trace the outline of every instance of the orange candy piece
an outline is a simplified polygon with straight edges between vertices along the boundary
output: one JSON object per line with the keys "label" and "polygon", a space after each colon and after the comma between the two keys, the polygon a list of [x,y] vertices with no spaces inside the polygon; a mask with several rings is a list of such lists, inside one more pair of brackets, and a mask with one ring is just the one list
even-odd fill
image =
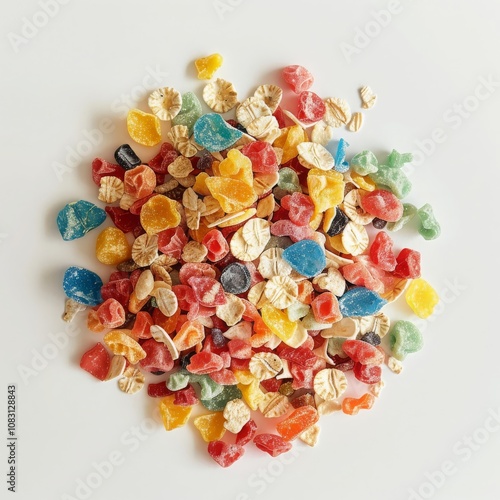
{"label": "orange candy piece", "polygon": [[294,411],[284,420],[277,424],[276,429],[279,434],[285,439],[289,441],[294,439],[300,435],[305,430],[316,423],[319,419],[319,415],[317,411],[314,407],[307,405],[298,408]]}
{"label": "orange candy piece", "polygon": [[173,341],[178,351],[183,351],[191,348],[195,346],[199,343],[205,338],[204,327],[200,322],[196,320],[192,321],[187,320],[182,326],[175,337],[174,336]]}
{"label": "orange candy piece", "polygon": [[225,213],[234,213],[246,209],[258,199],[252,186],[248,185],[247,183],[237,179],[222,177],[211,177],[206,179],[206,185],[212,195],[220,204]]}
{"label": "orange candy piece", "polygon": [[141,224],[146,231],[148,235],[152,235],[168,229],[177,227],[181,221],[181,217],[177,209],[177,202],[163,195],[158,195],[150,198],[142,207],[140,215]]}
{"label": "orange candy piece", "polygon": [[312,301],[311,305],[315,320],[319,323],[333,323],[338,321],[342,318],[342,314],[340,312],[338,300],[334,294],[330,292],[324,292],[319,295]]}
{"label": "orange candy piece", "polygon": [[356,415],[360,409],[371,409],[375,401],[375,397],[370,393],[366,393],[359,398],[345,398],[342,403],[342,411],[347,414],[352,415]]}
{"label": "orange candy piece", "polygon": [[124,189],[126,193],[138,199],[148,196],[153,193],[156,186],[156,174],[151,168],[146,165],[139,165],[139,166],[125,172],[124,179]]}

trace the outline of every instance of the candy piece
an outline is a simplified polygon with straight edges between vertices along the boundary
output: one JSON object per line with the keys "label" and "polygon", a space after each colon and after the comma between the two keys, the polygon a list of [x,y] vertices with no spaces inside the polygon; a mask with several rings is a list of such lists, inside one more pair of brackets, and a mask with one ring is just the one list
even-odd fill
{"label": "candy piece", "polygon": [[398,231],[408,223],[417,213],[417,209],[414,205],[407,203],[403,203],[403,214],[399,220],[395,222],[391,222],[387,224],[387,229],[391,231]]}
{"label": "candy piece", "polygon": [[117,300],[113,298],[109,298],[99,306],[99,308],[97,311],[98,318],[101,324],[106,328],[117,328],[125,323],[125,311],[123,306]]}
{"label": "candy piece", "polygon": [[124,233],[117,228],[112,227],[108,227],[101,232],[97,238],[96,243],[96,257],[103,264],[115,266],[131,258],[131,249]]}
{"label": "candy piece", "polygon": [[378,365],[382,363],[384,359],[383,353],[369,343],[358,340],[346,340],[342,345],[342,350],[354,361],[366,365]]}
{"label": "candy piece", "polygon": [[192,134],[195,123],[202,116],[202,110],[201,103],[193,92],[188,92],[182,95],[182,104],[181,111],[173,118],[172,123],[173,126],[182,125],[187,127],[188,131],[188,136]]}
{"label": "candy piece", "polygon": [[416,326],[412,322],[401,320],[394,324],[390,332],[390,344],[393,356],[400,361],[404,360],[407,354],[413,353],[419,351],[423,346],[423,339],[422,335]]}
{"label": "candy piece", "polygon": [[334,215],[331,221],[329,226],[326,231],[327,234],[332,237],[342,233],[349,221],[349,219],[345,213],[337,207],[332,208],[334,209],[330,209],[325,212],[325,219],[329,211],[333,210]]}
{"label": "candy piece", "polygon": [[119,180],[123,180],[125,171],[123,167],[119,165],[112,164],[100,158],[95,158],[92,163],[92,178],[94,183],[100,186],[102,178],[106,176],[112,176],[118,178]]}
{"label": "candy piece", "polygon": [[97,343],[96,345],[86,352],[83,355],[80,362],[80,367],[101,381],[106,379],[110,366],[111,361],[108,352],[101,343]]}
{"label": "candy piece", "polygon": [[124,145],[119,146],[115,152],[114,157],[117,163],[126,170],[129,170],[141,164],[141,161],[131,147],[127,144],[122,144]]}
{"label": "candy piece", "polygon": [[179,406],[174,403],[175,396],[171,395],[163,399],[160,403],[160,410],[164,426],[167,431],[170,431],[186,424],[192,411],[192,408],[188,406]]}
{"label": "candy piece", "polygon": [[339,303],[336,296],[330,292],[324,292],[319,295],[312,301],[311,305],[315,319],[318,323],[333,323],[340,320],[342,316],[339,309]]}
{"label": "candy piece", "polygon": [[315,93],[308,91],[301,91],[299,97],[297,117],[303,124],[311,124],[317,122],[322,119],[325,114],[326,110],[323,100]]}
{"label": "candy piece", "polygon": [[203,58],[200,58],[195,61],[195,66],[197,71],[197,75],[198,79],[207,80],[211,79],[216,71],[220,68],[223,62],[223,59],[221,55],[216,53],[210,55]]}
{"label": "candy piece", "polygon": [[171,353],[167,346],[165,344],[158,342],[154,339],[150,338],[141,345],[142,349],[145,351],[146,355],[140,362],[141,368],[149,372],[168,372],[174,368],[174,362]]}
{"label": "candy piece", "polygon": [[230,385],[220,386],[214,382],[207,376],[204,383],[208,385],[209,381],[210,381],[218,387],[222,387],[222,391],[215,395],[207,394],[213,397],[204,397],[203,386],[202,387],[201,400],[202,405],[206,408],[211,411],[219,411],[223,410],[226,406],[228,402],[234,399],[239,399],[243,396],[240,390],[236,385]]}
{"label": "candy piece", "polygon": [[375,183],[380,186],[385,186],[391,190],[394,195],[400,199],[405,198],[411,190],[411,183],[403,170],[395,168],[388,167],[384,165],[379,165],[377,172],[371,173],[370,176]]}
{"label": "candy piece", "polygon": [[405,300],[417,316],[424,319],[432,315],[435,307],[439,302],[439,298],[437,293],[428,282],[421,278],[412,280],[405,293]]}
{"label": "candy piece", "polygon": [[345,160],[347,148],[350,145],[345,140],[341,138],[338,144],[335,155],[335,170],[342,173],[346,172],[349,168],[349,163]]}
{"label": "candy piece", "polygon": [[147,113],[137,109],[133,109],[128,112],[127,119],[127,129],[131,138],[138,143],[145,146],[153,146],[161,142],[161,122],[157,116]]}
{"label": "candy piece", "polygon": [[285,440],[290,441],[297,437],[306,429],[314,424],[319,420],[319,416],[317,410],[311,406],[304,406],[295,410],[284,420],[277,424],[276,429],[278,432]]}
{"label": "candy piece", "polygon": [[291,87],[294,92],[298,94],[309,89],[312,85],[314,81],[314,77],[307,69],[302,66],[298,65],[291,65],[284,68],[282,72],[283,78],[287,84]]}
{"label": "candy piece", "polygon": [[126,357],[130,364],[135,364],[146,357],[146,353],[139,343],[132,338],[123,330],[113,330],[104,335],[104,342],[114,354]]}
{"label": "candy piece", "polygon": [[278,186],[282,189],[289,192],[301,192],[300,182],[298,177],[295,171],[287,167],[284,167],[279,170],[279,175]]}
{"label": "candy piece", "polygon": [[357,399],[355,398],[345,398],[342,403],[342,411],[349,415],[356,415],[360,409],[371,409],[375,401],[375,397],[369,393],[367,393]]}
{"label": "candy piece", "polygon": [[83,237],[86,233],[102,224],[106,218],[106,212],[90,202],[82,200],[66,205],[58,214],[57,219],[57,225],[63,239],[68,241]]}
{"label": "candy piece", "polygon": [[310,240],[304,240],[296,243],[284,250],[283,255],[283,259],[297,272],[309,278],[317,275],[326,267],[326,261],[324,251],[320,245],[314,241]]}
{"label": "candy piece", "polygon": [[141,224],[148,234],[156,234],[168,229],[178,226],[181,221],[181,217],[177,209],[177,203],[165,196],[161,195],[157,195],[149,199],[143,206],[141,210],[140,217]]}
{"label": "candy piece", "polygon": [[347,291],[343,296],[339,298],[339,305],[340,311],[343,316],[368,316],[376,314],[383,306],[387,304],[387,301],[383,299],[375,292],[364,287],[356,287]]}
{"label": "candy piece", "polygon": [[435,239],[439,236],[441,232],[441,228],[434,215],[432,208],[430,204],[426,204],[419,209],[418,208],[417,214],[420,220],[419,233],[427,240],[431,240]]}
{"label": "candy piece", "polygon": [[254,420],[250,419],[242,428],[238,433],[236,437],[236,444],[241,445],[239,446],[244,446],[252,440],[256,434],[257,430],[257,425]]}
{"label": "candy piece", "polygon": [[418,251],[407,248],[403,248],[400,252],[396,258],[397,263],[394,271],[394,275],[402,278],[407,279],[419,278],[421,273],[421,257]]}
{"label": "candy piece", "polygon": [[256,446],[261,450],[266,452],[273,457],[275,457],[287,452],[292,448],[292,444],[279,435],[269,434],[260,434],[255,436],[253,440]]}
{"label": "candy piece", "polygon": [[366,342],[374,346],[376,346],[380,345],[381,341],[380,335],[373,331],[371,331],[362,335],[359,340]]}
{"label": "candy piece", "polygon": [[219,172],[221,176],[240,180],[251,186],[253,186],[252,164],[249,158],[244,155],[237,149],[232,149],[227,153],[227,157],[219,165]]}
{"label": "candy piece", "polygon": [[209,443],[208,448],[209,454],[217,464],[224,468],[228,467],[243,456],[244,452],[245,451],[243,447],[237,444],[228,444],[218,440]]}
{"label": "candy piece", "polygon": [[281,203],[282,207],[288,209],[290,221],[297,225],[302,226],[308,225],[314,212],[314,205],[309,197],[300,193],[296,192],[282,198]]}
{"label": "candy piece", "polygon": [[181,227],[178,227],[174,229],[169,229],[158,233],[158,247],[159,251],[167,255],[169,255],[178,260],[180,260],[182,251],[184,247],[187,243],[188,239]]}
{"label": "candy piece", "polygon": [[404,153],[402,154],[393,149],[392,151],[388,156],[384,164],[392,168],[401,168],[407,163],[411,162],[413,159],[413,155],[410,153]]}
{"label": "candy piece", "polygon": [[361,206],[364,210],[380,219],[390,222],[394,222],[400,219],[403,214],[403,205],[391,192],[381,189],[377,189],[362,196],[360,202]]}
{"label": "candy piece", "polygon": [[125,192],[137,199],[143,198],[152,194],[156,185],[156,174],[151,168],[145,165],[141,165],[131,170],[126,171],[124,178]]}
{"label": "candy piece", "polygon": [[353,368],[353,372],[356,378],[360,381],[366,384],[375,384],[380,382],[381,378],[382,368],[378,365],[364,365],[361,363],[355,363]]}
{"label": "candy piece", "polygon": [[341,203],[343,199],[344,191],[344,185],[343,176],[340,172],[332,171],[323,171],[315,168],[310,170],[307,179],[307,184],[310,196],[316,208],[316,212],[323,212],[328,209]]}
{"label": "candy piece", "polygon": [[189,372],[199,374],[207,374],[215,372],[223,368],[223,359],[215,353],[205,352],[200,352],[191,357],[189,363],[186,368]]}
{"label": "candy piece", "polygon": [[194,126],[194,137],[195,141],[206,149],[211,152],[217,152],[228,148],[241,138],[242,132],[228,125],[220,115],[214,113],[210,113],[200,117],[196,122]]}
{"label": "candy piece", "polygon": [[204,327],[199,321],[193,320],[195,321],[188,321],[184,323],[173,340],[176,347],[178,351],[183,351],[193,347],[200,342],[205,338]]}
{"label": "candy piece", "polygon": [[182,103],[182,98],[180,93],[172,87],[165,87],[154,90],[150,95],[148,99],[148,105],[156,116],[161,120],[166,121],[170,121],[181,111]]}
{"label": "candy piece", "polygon": [[265,304],[261,310],[262,318],[264,322],[274,334],[286,343],[288,341],[292,338],[297,328],[297,323],[289,320],[287,314],[269,304]]}
{"label": "candy piece", "polygon": [[220,281],[222,286],[226,292],[238,295],[247,291],[251,284],[251,276],[247,267],[240,263],[235,262],[225,267],[220,276]]}
{"label": "candy piece", "polygon": [[180,406],[193,406],[197,404],[199,400],[193,387],[189,385],[189,386],[184,389],[175,392],[174,404]]}
{"label": "candy piece", "polygon": [[84,268],[72,266],[68,268],[65,272],[63,280],[63,288],[65,293],[69,298],[74,300],[78,303],[90,306],[96,306],[102,302],[101,291],[103,283],[98,275]]}
{"label": "candy piece", "polygon": [[222,209],[225,213],[234,213],[244,209],[256,201],[257,197],[253,188],[243,181],[229,178],[215,177],[206,178],[206,185],[213,197],[219,202]]}
{"label": "candy piece", "polygon": [[[204,441],[207,442],[217,441],[223,438],[226,431],[224,425],[225,421],[222,412],[213,412],[196,417],[193,422],[194,426],[198,429]],[[236,444],[242,444],[237,442]]]}
{"label": "candy piece", "polygon": [[387,271],[392,271],[396,268],[396,264],[399,263],[393,253],[393,241],[385,232],[381,231],[376,236],[370,248],[369,254],[371,261],[381,269]]}
{"label": "candy piece", "polygon": [[152,383],[148,385],[148,390],[147,388],[148,396],[153,397],[161,397],[163,398],[172,394],[172,391],[169,390],[166,385],[165,382],[161,382],[157,383]]}
{"label": "candy piece", "polygon": [[360,153],[356,155],[351,159],[350,166],[354,172],[362,176],[368,175],[377,172],[378,168],[378,161],[374,154],[370,151],[365,150]]}
{"label": "candy piece", "polygon": [[262,173],[273,173],[278,171],[278,162],[275,151],[269,143],[261,141],[256,141],[245,145],[240,152],[251,160],[251,167],[253,172]]}

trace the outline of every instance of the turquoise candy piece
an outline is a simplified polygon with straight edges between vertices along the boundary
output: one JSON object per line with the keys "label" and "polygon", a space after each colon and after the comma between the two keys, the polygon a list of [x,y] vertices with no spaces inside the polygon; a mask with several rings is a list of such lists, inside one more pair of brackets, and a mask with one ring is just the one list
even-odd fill
{"label": "turquoise candy piece", "polygon": [[186,370],[183,369],[170,375],[167,385],[167,388],[172,391],[175,391],[183,389],[187,387],[189,383],[191,374]]}
{"label": "turquoise candy piece", "polygon": [[406,202],[403,206],[403,214],[399,220],[395,222],[391,222],[387,223],[386,228],[390,231],[398,231],[408,223],[417,213],[417,208],[413,205]]}
{"label": "turquoise candy piece", "polygon": [[412,322],[400,320],[394,324],[390,332],[390,346],[392,351],[392,355],[397,359],[401,361],[405,358],[407,354],[413,353],[419,351],[423,346],[423,338],[421,333],[418,329]]}
{"label": "turquoise candy piece", "polygon": [[63,239],[67,241],[83,237],[86,233],[102,224],[106,218],[106,212],[92,203],[82,200],[69,203],[57,214],[57,225]]}
{"label": "turquoise candy piece", "polygon": [[193,129],[196,122],[203,114],[202,107],[200,102],[194,93],[188,92],[182,95],[182,104],[180,112],[173,118],[172,123],[173,126],[178,125],[182,125],[188,128],[189,135],[193,134]]}
{"label": "turquoise candy piece", "polygon": [[316,276],[326,267],[326,260],[323,248],[316,242],[312,240],[302,240],[292,245],[285,249],[282,256],[285,261],[289,263],[292,268],[299,273],[309,278]]}
{"label": "turquoise candy piece", "polygon": [[383,299],[375,292],[364,287],[354,287],[343,294],[339,299],[339,305],[340,311],[344,317],[363,316],[368,316],[376,314],[383,306],[387,304],[387,301]]}
{"label": "turquoise candy piece", "polygon": [[411,183],[403,170],[398,168],[394,168],[384,165],[380,165],[377,172],[370,174],[371,179],[378,185],[389,189],[394,195],[400,199],[402,199],[408,195],[411,190]]}
{"label": "turquoise candy piece", "polygon": [[72,266],[66,270],[63,280],[63,289],[67,296],[79,303],[89,306],[94,306],[103,302],[101,295],[101,288],[103,285],[101,278],[95,273],[84,268]]}
{"label": "turquoise candy piece", "polygon": [[413,155],[410,153],[400,153],[393,149],[392,152],[388,156],[384,165],[393,168],[401,168],[407,163],[411,162],[413,159]]}
{"label": "turquoise candy piece", "polygon": [[299,179],[297,173],[292,169],[288,167],[284,167],[279,170],[279,174],[278,187],[286,191],[291,192],[302,192]]}
{"label": "turquoise candy piece", "polygon": [[434,215],[432,208],[430,204],[426,204],[419,209],[418,208],[417,214],[420,220],[419,233],[427,240],[431,240],[437,238],[441,232],[441,228]]}
{"label": "turquoise candy piece", "polygon": [[210,113],[202,116],[197,120],[194,126],[194,138],[195,142],[203,147],[210,152],[218,152],[228,148],[243,136],[241,131],[231,126],[217,113]]}
{"label": "turquoise candy piece", "polygon": [[228,385],[222,386],[223,390],[217,395],[209,399],[204,399],[202,393],[200,401],[208,410],[213,411],[222,411],[225,407],[228,402],[232,400],[242,398],[242,393],[236,385]]}
{"label": "turquoise candy piece", "polygon": [[355,156],[351,160],[350,165],[353,171],[360,175],[364,176],[370,174],[377,172],[378,168],[378,161],[374,154],[371,151],[365,150]]}
{"label": "turquoise candy piece", "polygon": [[346,155],[347,147],[349,147],[349,143],[347,143],[342,137],[339,141],[336,152],[334,157],[335,159],[335,165],[334,169],[339,172],[342,173],[346,172],[349,168],[349,163],[345,160]]}

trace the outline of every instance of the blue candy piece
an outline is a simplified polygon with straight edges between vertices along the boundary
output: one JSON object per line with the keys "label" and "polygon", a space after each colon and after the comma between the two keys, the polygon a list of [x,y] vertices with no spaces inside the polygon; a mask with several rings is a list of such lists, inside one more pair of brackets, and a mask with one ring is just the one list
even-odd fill
{"label": "blue candy piece", "polygon": [[88,306],[94,306],[103,302],[101,295],[101,288],[103,285],[101,278],[95,273],[84,268],[72,266],[66,270],[63,280],[63,289],[67,296],[75,301]]}
{"label": "blue candy piece", "polygon": [[387,301],[383,299],[375,292],[364,287],[355,287],[344,293],[339,299],[339,305],[340,311],[344,317],[359,316],[368,316],[376,314],[383,306],[387,304]]}
{"label": "blue candy piece", "polygon": [[194,138],[195,142],[203,147],[210,152],[218,152],[228,148],[241,138],[242,132],[229,125],[219,114],[214,113],[210,113],[202,116],[197,120],[194,126]]}
{"label": "blue candy piece", "polygon": [[285,249],[282,256],[285,261],[289,263],[292,268],[299,273],[309,278],[316,276],[326,267],[326,260],[323,248],[319,244],[312,240],[302,240],[292,245]]}
{"label": "blue candy piece", "polygon": [[335,155],[335,170],[341,173],[346,172],[349,168],[349,163],[345,160],[347,148],[349,145],[342,137],[339,141]]}
{"label": "blue candy piece", "polygon": [[82,200],[66,205],[58,214],[57,219],[57,225],[63,239],[67,241],[83,237],[86,233],[102,224],[106,218],[106,212],[92,203]]}

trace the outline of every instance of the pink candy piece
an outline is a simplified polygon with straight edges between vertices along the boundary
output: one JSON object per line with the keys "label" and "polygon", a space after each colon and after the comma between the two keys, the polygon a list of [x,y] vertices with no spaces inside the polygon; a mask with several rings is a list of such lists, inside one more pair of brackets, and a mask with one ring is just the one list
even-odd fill
{"label": "pink candy piece", "polygon": [[229,244],[220,231],[216,229],[212,229],[203,237],[202,244],[208,249],[207,258],[212,262],[217,262],[224,258],[229,252]]}
{"label": "pink candy piece", "polygon": [[142,369],[151,372],[168,372],[174,368],[174,361],[166,345],[151,338],[145,341],[141,346],[146,353],[146,357],[139,362]]}
{"label": "pink candy piece", "polygon": [[216,372],[210,373],[210,378],[215,382],[221,385],[234,385],[238,383],[237,379],[232,371],[226,368],[222,368],[222,369]]}
{"label": "pink candy piece", "polygon": [[289,220],[280,220],[272,224],[271,229],[271,233],[276,236],[289,236],[293,242],[297,242],[306,239],[312,239],[314,232],[310,226],[300,226],[295,224]]}
{"label": "pink candy piece", "polygon": [[315,207],[310,197],[301,193],[296,192],[292,194],[284,196],[281,200],[281,207],[289,211],[288,213],[290,221],[299,226],[307,226],[309,223],[314,212]]}
{"label": "pink candy piece", "polygon": [[378,189],[368,193],[361,198],[360,203],[361,207],[368,213],[380,219],[390,222],[396,222],[403,216],[403,206],[400,200],[392,193],[386,190]]}
{"label": "pink candy piece", "polygon": [[109,328],[117,328],[125,323],[125,310],[118,300],[110,298],[100,305],[97,311],[98,318],[100,322],[104,327]]}
{"label": "pink candy piece", "polygon": [[312,85],[314,81],[314,77],[312,75],[307,69],[302,66],[298,65],[291,65],[284,68],[282,73],[285,81],[292,89],[296,93],[298,94],[309,89]]}
{"label": "pink candy piece", "polygon": [[192,277],[187,281],[192,288],[198,302],[202,305],[209,307],[220,305],[224,305],[226,302],[226,298],[221,284],[213,278],[203,277]]}
{"label": "pink candy piece", "polygon": [[315,123],[322,119],[326,112],[326,107],[322,99],[315,93],[308,91],[304,91],[299,94],[299,100],[297,117],[302,123],[307,124]]}
{"label": "pink candy piece", "polygon": [[396,266],[396,258],[393,251],[393,242],[389,235],[383,231],[380,231],[376,236],[370,248],[369,254],[371,261],[381,269],[387,271],[393,271]]}
{"label": "pink candy piece", "polygon": [[273,173],[278,171],[278,163],[275,151],[270,144],[262,141],[255,141],[244,146],[241,150],[242,154],[248,157],[252,163],[252,171],[260,173]]}
{"label": "pink candy piece", "polygon": [[228,342],[227,346],[229,350],[229,354],[230,354],[232,358],[243,359],[247,359],[251,358],[252,354],[252,349],[250,345],[245,341],[241,339],[235,338]]}
{"label": "pink candy piece", "polygon": [[209,264],[205,263],[185,263],[181,268],[179,272],[179,279],[182,284],[187,285],[188,281],[191,277],[207,277],[215,279],[216,277],[216,272],[214,268]]}
{"label": "pink candy piece", "polygon": [[347,355],[355,362],[365,365],[378,365],[382,363],[384,359],[384,355],[374,346],[366,342],[359,340],[347,340],[342,344],[342,348]]}

